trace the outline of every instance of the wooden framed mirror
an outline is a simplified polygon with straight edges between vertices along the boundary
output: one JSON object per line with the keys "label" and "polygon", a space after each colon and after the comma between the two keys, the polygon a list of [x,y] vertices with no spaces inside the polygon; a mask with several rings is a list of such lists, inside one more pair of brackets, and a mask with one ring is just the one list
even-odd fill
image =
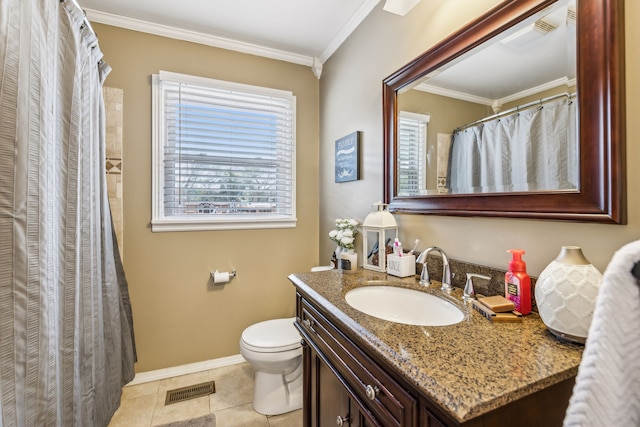
{"label": "wooden framed mirror", "polygon": [[484,44],[551,8],[558,0],[506,0],[383,80],[384,180],[384,199],[393,213],[529,218],[626,224],[625,163],[625,98],[624,75],[624,0],[575,0],[576,32],[576,107],[577,181],[574,188],[548,189],[528,191],[489,192],[456,194],[403,194],[398,192],[398,147],[399,95],[428,76],[437,75],[445,65],[458,61],[474,49],[483,49]]}

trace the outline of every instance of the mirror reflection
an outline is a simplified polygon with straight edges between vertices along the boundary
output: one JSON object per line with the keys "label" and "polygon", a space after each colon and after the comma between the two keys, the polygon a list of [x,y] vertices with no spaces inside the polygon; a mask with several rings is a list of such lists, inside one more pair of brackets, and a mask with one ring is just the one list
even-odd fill
{"label": "mirror reflection", "polygon": [[579,191],[579,139],[577,134],[578,118],[576,95],[576,0],[561,0],[426,76],[398,93],[397,196],[449,194],[567,191]]}

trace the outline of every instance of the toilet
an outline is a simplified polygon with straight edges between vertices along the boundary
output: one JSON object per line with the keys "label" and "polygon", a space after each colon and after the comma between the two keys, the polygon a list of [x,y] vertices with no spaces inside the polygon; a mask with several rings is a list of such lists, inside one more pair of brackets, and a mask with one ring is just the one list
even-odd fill
{"label": "toilet", "polygon": [[255,386],[253,402],[253,407],[255,411],[265,415],[276,415],[302,408],[302,356],[301,337],[294,325],[295,317],[269,320],[251,325],[243,331],[240,342],[240,353],[254,369],[255,375]]}

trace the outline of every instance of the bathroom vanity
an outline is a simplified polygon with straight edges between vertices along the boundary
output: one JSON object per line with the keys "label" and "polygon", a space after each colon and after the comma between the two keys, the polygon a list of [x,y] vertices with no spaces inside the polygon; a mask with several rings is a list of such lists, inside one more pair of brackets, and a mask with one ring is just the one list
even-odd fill
{"label": "bathroom vanity", "polygon": [[[414,326],[379,319],[356,310],[345,301],[345,293],[355,288],[383,283],[393,286],[423,290],[414,277],[402,279],[367,270],[360,270],[354,274],[342,274],[336,270],[321,272],[294,274],[288,277],[296,287],[297,307],[296,326],[302,335],[304,366],[304,427],[335,426],[448,426],[561,425],[572,390],[583,347],[559,341],[550,334],[536,313],[526,316],[521,323],[492,323],[474,310],[468,308],[461,300],[462,291],[456,288],[451,295],[461,301],[457,304],[465,313],[464,321],[448,326]],[[428,291],[440,286],[435,282]]]}

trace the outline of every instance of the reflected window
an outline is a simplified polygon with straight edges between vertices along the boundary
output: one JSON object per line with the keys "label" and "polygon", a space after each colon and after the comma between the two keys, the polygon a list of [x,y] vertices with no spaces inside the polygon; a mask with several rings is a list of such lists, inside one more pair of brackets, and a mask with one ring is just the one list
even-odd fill
{"label": "reflected window", "polygon": [[427,135],[427,126],[430,119],[429,115],[401,111],[399,115],[398,128],[398,195],[405,196],[421,194],[426,189],[426,157]]}

